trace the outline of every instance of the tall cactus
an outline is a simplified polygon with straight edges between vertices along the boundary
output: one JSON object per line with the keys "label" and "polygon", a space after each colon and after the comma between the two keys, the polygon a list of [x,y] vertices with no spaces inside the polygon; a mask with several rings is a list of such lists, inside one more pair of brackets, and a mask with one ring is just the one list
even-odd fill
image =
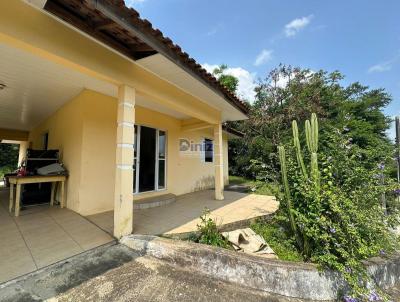
{"label": "tall cactus", "polygon": [[312,113],[311,118],[311,124],[309,120],[306,120],[305,125],[306,133],[306,137],[308,149],[310,153],[314,153],[318,152],[318,143],[319,139],[318,126],[318,121],[317,117],[315,113]]}
{"label": "tall cactus", "polygon": [[316,185],[316,187],[319,191],[319,186],[320,182],[319,177],[318,158],[317,154],[318,150],[319,135],[318,131],[318,120],[316,114],[312,112],[311,118],[311,122],[308,120],[306,121],[305,126],[307,146],[309,151],[311,155],[311,176]]}
{"label": "tall cactus", "polygon": [[287,204],[290,223],[292,229],[293,235],[294,233],[298,242],[299,246],[301,246],[301,243],[298,238],[297,229],[294,218],[293,213],[293,209],[291,201],[291,197],[288,180],[287,173],[286,158],[286,154],[285,149],[283,146],[279,146],[278,149],[280,163],[281,169],[282,182],[283,184],[286,202]]}
{"label": "tall cactus", "polygon": [[[310,175],[310,179],[314,184],[316,191],[319,192],[320,188],[320,175],[318,165],[318,142],[319,138],[317,117],[314,112],[311,116],[311,123],[309,119],[305,123],[306,142],[310,155],[310,174],[307,171],[303,158],[299,137],[297,122],[295,121],[292,122],[293,138],[293,142],[296,152],[297,163],[304,177],[308,179]],[[309,241],[305,233],[302,237],[299,236],[293,214],[293,207],[291,197],[290,189],[288,181],[285,148],[279,145],[278,149],[281,168],[282,182],[288,209],[289,218],[292,231],[295,235],[298,245],[303,248],[303,253],[307,256],[309,253]]]}
{"label": "tall cactus", "polygon": [[301,169],[302,173],[305,178],[308,178],[308,174],[303,160],[303,156],[302,154],[301,147],[299,139],[298,128],[297,123],[294,119],[292,123],[293,136],[293,140],[294,146],[296,150],[296,156],[298,164]]}

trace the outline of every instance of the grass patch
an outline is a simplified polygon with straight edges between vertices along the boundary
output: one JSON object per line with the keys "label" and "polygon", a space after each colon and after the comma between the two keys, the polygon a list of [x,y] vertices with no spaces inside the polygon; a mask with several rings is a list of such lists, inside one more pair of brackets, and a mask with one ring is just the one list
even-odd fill
{"label": "grass patch", "polygon": [[[302,256],[298,253],[294,245],[294,241],[289,237],[286,234],[283,228],[279,226],[278,222],[274,221],[266,221],[260,219],[251,225],[250,228],[256,233],[263,237],[265,240],[274,251],[280,260],[292,261],[297,262],[302,262],[303,260]],[[197,226],[198,232],[191,234],[186,240],[209,245],[233,250],[232,246],[227,239],[222,236],[214,220],[210,216],[210,211],[206,208],[200,217],[201,221],[199,225]]]}
{"label": "grass patch", "polygon": [[232,185],[242,185],[250,187],[249,193],[252,193],[260,195],[276,196],[276,195],[279,190],[279,185],[275,183],[267,183],[260,181],[247,179],[243,177],[237,176],[229,176],[229,183]]}
{"label": "grass patch", "polygon": [[260,220],[251,225],[251,229],[258,234],[264,238],[265,240],[274,251],[280,260],[292,261],[297,262],[302,262],[303,260],[302,256],[299,254],[294,245],[294,241],[286,235],[284,230],[278,223],[273,221],[271,222]]}

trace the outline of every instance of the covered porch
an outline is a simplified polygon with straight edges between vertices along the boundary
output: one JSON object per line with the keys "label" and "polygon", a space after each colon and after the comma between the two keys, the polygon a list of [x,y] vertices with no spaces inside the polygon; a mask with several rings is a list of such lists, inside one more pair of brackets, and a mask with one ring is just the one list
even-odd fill
{"label": "covered porch", "polygon": [[[68,172],[65,188],[55,192],[55,205],[65,198],[65,208],[50,207],[46,198],[44,205],[31,207],[23,206],[18,217],[8,211],[8,189],[1,188],[0,237],[1,254],[0,271],[6,274],[1,281],[32,271],[133,232],[164,233],[174,230],[188,230],[194,226],[203,209],[207,206],[226,221],[258,216],[268,210],[267,202],[257,201],[251,197],[224,195],[224,183],[228,181],[227,133],[222,130],[225,121],[246,119],[245,107],[199,67],[193,70],[179,60],[181,56],[179,52],[169,56],[158,47],[164,42],[147,40],[148,32],[138,33],[132,24],[127,28],[120,28],[119,44],[129,39],[129,56],[103,40],[88,36],[76,23],[66,24],[69,1],[48,1],[44,10],[45,1],[33,1],[42,5],[32,5],[32,1],[12,1],[0,3],[0,140],[20,144],[19,165],[26,156],[26,149],[57,150],[57,156]],[[147,197],[156,197],[165,194],[175,194],[179,200],[169,206],[141,211],[133,211],[135,201]],[[116,16],[107,16],[108,9],[103,8],[98,21],[106,21],[114,27],[121,27]],[[97,223],[105,232],[84,217],[91,216],[93,222],[96,216],[108,218],[105,224]],[[141,50],[149,43],[156,47],[151,52]],[[195,149],[206,144],[213,146],[210,150]],[[181,139],[185,140],[187,149],[181,149]],[[89,6],[80,12],[84,14],[94,8]],[[201,193],[186,194],[207,189]],[[89,20],[85,14],[81,20]],[[34,176],[36,168],[30,172]]]}
{"label": "covered porch", "polygon": [[[96,2],[75,5],[74,1],[16,1],[0,5],[0,64],[0,139],[21,141],[21,149],[59,149],[60,158],[69,173],[66,183],[66,207],[84,216],[113,211],[113,235],[117,238],[131,233],[135,224],[133,212],[133,200],[165,194],[181,195],[200,190],[214,188],[214,200],[224,200],[224,185],[228,178],[227,135],[223,130],[223,122],[246,119],[247,107],[216,80],[171,42],[150,26],[132,10],[111,4],[106,5]],[[182,154],[180,140],[185,139],[190,152]],[[209,151],[193,150],[192,146],[213,146]],[[146,141],[139,140],[140,132],[145,133],[140,139],[151,137]],[[123,16],[129,16],[129,22],[123,22]],[[56,200],[62,200],[59,191]]]}
{"label": "covered porch", "polygon": [[[218,111],[197,101],[183,105],[184,100],[168,101],[169,96],[162,97],[156,93],[158,82],[154,83],[155,90],[149,93],[146,89],[137,89],[130,85],[110,82],[39,56],[24,48],[2,40],[0,34],[0,62],[3,68],[0,72],[0,82],[4,85],[0,92],[0,141],[18,143],[20,147],[19,164],[23,162],[28,148],[59,150],[60,159],[69,173],[66,183],[65,196],[67,208],[83,216],[113,211],[113,235],[117,238],[131,233],[138,224],[133,217],[133,202],[138,199],[170,193],[180,195],[204,189],[215,188],[213,200],[223,200],[223,185],[227,178],[227,134],[223,132],[221,117]],[[183,139],[194,146],[201,146],[205,138],[212,142],[211,161],[207,162],[202,156],[203,149],[181,151],[180,140]],[[144,127],[156,140],[147,150],[148,141],[140,141],[140,128],[144,138]],[[145,63],[172,68],[169,64],[156,58]],[[163,155],[160,146],[161,132],[164,138]],[[56,201],[62,200],[60,189],[55,196]],[[144,178],[152,179],[152,183],[141,184]],[[144,156],[150,153],[154,155],[149,159]],[[142,145],[141,154],[138,149]]]}
{"label": "covered porch", "polygon": [[[270,196],[242,193],[227,191],[224,192],[225,200],[215,200],[213,190],[204,190],[202,191],[186,194],[177,198],[175,202],[157,207],[144,209],[135,209],[133,212],[133,233],[138,234],[160,235],[173,236],[183,236],[189,233],[197,231],[197,225],[201,222],[199,217],[203,214],[205,209],[210,210],[210,217],[215,220],[218,226],[223,228],[230,227],[240,227],[257,218],[261,218],[273,214],[278,208],[278,203],[274,197]],[[113,230],[113,211],[87,216],[86,218],[108,233],[112,234]]]}

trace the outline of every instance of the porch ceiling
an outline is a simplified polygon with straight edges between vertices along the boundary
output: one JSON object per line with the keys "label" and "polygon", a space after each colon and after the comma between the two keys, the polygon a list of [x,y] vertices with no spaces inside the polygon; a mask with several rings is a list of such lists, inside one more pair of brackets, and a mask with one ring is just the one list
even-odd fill
{"label": "porch ceiling", "polygon": [[6,85],[5,89],[0,90],[0,128],[27,130],[31,129],[54,112],[65,103],[80,93],[84,87],[90,89],[112,96],[115,96],[117,92],[116,87],[110,83],[103,82],[28,53],[4,44],[0,44],[0,83]]}
{"label": "porch ceiling", "polygon": [[[112,97],[117,97],[118,88],[113,84],[92,77],[39,57],[33,54],[17,49],[5,44],[0,44],[0,87],[4,84],[4,88],[0,90],[0,129],[30,130],[52,114],[64,104],[76,96],[84,89],[90,89]],[[185,119],[189,117],[155,102],[139,93],[136,101],[138,105],[170,115],[180,119]]]}

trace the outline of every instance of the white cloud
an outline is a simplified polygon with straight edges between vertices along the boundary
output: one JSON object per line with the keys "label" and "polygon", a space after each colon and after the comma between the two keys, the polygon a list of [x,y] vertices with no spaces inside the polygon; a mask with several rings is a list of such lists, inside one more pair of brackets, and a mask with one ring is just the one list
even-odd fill
{"label": "white cloud", "polygon": [[387,71],[391,70],[393,61],[387,61],[389,62],[385,62],[371,66],[368,70],[368,73],[374,73],[378,72],[378,73]]}
{"label": "white cloud", "polygon": [[[289,82],[289,77],[287,76],[281,75],[277,78],[276,85],[278,88],[282,88],[285,89]],[[310,70],[305,74],[305,78],[301,81],[305,82],[309,81],[309,80],[315,73],[315,71],[311,70]]]}
{"label": "white cloud", "polygon": [[284,88],[288,85],[289,81],[289,77],[282,76],[277,79],[276,86],[280,88]]}
{"label": "white cloud", "polygon": [[313,18],[313,15],[308,15],[310,16],[299,18],[297,18],[285,25],[284,31],[286,36],[288,37],[295,36],[298,32],[306,27],[310,23],[312,18]]}
{"label": "white cloud", "polygon": [[[256,74],[248,71],[240,67],[229,67],[225,72],[226,74],[234,76],[239,79],[238,90],[238,96],[251,102],[255,100],[255,94],[254,90],[256,86]],[[218,65],[214,65],[206,63],[202,65],[208,72],[212,73],[214,69],[218,67]]]}
{"label": "white cloud", "polygon": [[271,60],[272,59],[272,55],[273,51],[271,50],[263,49],[258,55],[254,63],[255,66],[259,66],[264,64]]}
{"label": "white cloud", "polygon": [[388,71],[392,69],[393,65],[397,64],[400,58],[400,51],[398,54],[393,57],[389,60],[383,62],[372,66],[368,69],[368,73],[379,73]]}

